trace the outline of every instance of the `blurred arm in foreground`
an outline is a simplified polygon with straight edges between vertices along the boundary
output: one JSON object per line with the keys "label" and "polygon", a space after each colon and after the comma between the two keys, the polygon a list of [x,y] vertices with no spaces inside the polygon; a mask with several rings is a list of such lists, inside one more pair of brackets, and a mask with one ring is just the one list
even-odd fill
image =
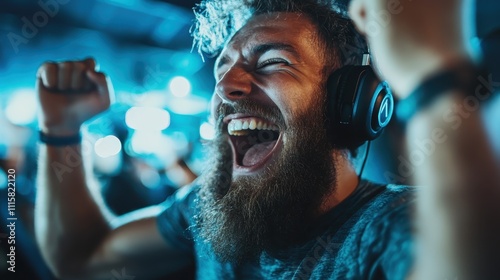
{"label": "blurred arm in foreground", "polygon": [[[418,110],[407,122],[407,153],[416,158],[413,163],[415,182],[423,187],[418,195],[416,219],[416,257],[412,279],[498,279],[500,275],[497,256],[500,251],[500,176],[499,159],[495,154],[481,119],[480,103],[493,95],[492,89],[500,83],[491,80],[491,75],[475,73],[468,45],[470,36],[467,32],[473,21],[464,13],[472,9],[472,1],[451,0],[443,1],[423,0],[419,1],[353,0],[350,6],[350,14],[360,31],[366,35],[381,75],[388,81],[401,99],[412,98],[426,90],[429,97],[426,105],[414,109]],[[458,79],[469,87],[440,80],[440,86],[430,86],[427,82],[437,75],[448,72],[467,70],[464,80]],[[427,85],[425,89],[410,93],[422,84]],[[387,24],[380,27],[381,19]],[[378,22],[380,28],[374,28]]]}

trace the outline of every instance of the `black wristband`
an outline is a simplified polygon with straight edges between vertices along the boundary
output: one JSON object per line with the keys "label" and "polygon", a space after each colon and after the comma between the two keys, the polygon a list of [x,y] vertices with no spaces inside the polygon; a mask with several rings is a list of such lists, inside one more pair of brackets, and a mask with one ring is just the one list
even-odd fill
{"label": "black wristband", "polygon": [[82,139],[81,133],[78,133],[74,135],[68,136],[50,136],[46,134],[41,131],[39,131],[39,138],[40,142],[48,145],[55,146],[67,146],[76,144],[80,144]]}
{"label": "black wristband", "polygon": [[469,62],[454,67],[446,69],[432,76],[426,80],[413,91],[412,91],[408,97],[400,101],[397,106],[396,111],[397,118],[400,122],[405,123],[409,121],[416,113],[424,109],[433,103],[440,96],[453,90],[459,90],[463,92],[467,95],[473,93],[474,89],[478,82],[478,77],[481,72],[478,67]]}

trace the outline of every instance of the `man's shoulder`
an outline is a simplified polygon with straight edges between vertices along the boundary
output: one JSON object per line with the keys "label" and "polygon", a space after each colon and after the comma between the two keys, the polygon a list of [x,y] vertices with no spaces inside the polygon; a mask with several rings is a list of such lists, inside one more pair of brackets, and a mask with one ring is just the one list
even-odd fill
{"label": "man's shoulder", "polygon": [[[372,252],[368,255],[377,255],[391,248],[398,248],[389,246],[389,244],[402,246],[411,242],[412,222],[411,218],[415,199],[416,188],[411,186],[388,184],[386,185],[378,185],[374,187],[379,188],[380,192],[372,199],[365,204],[353,224],[353,230],[349,233],[355,236],[354,239],[363,241],[358,245],[365,248],[371,248],[365,253]],[[369,259],[369,256],[364,257]]]}
{"label": "man's shoulder", "polygon": [[411,209],[415,201],[416,187],[403,185],[387,184],[377,184],[368,182],[363,192],[372,193],[371,199],[367,199],[362,208],[359,214],[359,219],[371,221],[370,224],[392,220],[399,220],[404,219],[405,223],[409,221]]}
{"label": "man's shoulder", "polygon": [[[414,195],[414,187],[386,184],[379,184],[363,180],[348,198],[326,215],[319,225],[319,231],[315,232],[310,242],[310,247],[305,247],[309,253],[304,258],[304,267],[300,266],[297,273],[305,278],[354,279],[376,279],[374,272],[380,271],[395,275],[404,275],[411,263],[411,231],[410,210]],[[314,268],[309,267],[310,263],[314,263]],[[386,259],[390,255],[395,257]]]}
{"label": "man's shoulder", "polygon": [[415,195],[416,187],[404,185],[389,184],[383,185],[379,185],[371,183],[377,188],[381,188],[380,194],[374,198],[371,202],[375,207],[391,209],[397,208],[397,207],[410,204],[415,200]]}
{"label": "man's shoulder", "polygon": [[[412,261],[412,231],[411,219],[412,205],[415,200],[415,187],[401,185],[368,183],[360,192],[361,198],[357,201],[360,205],[357,210],[343,225],[338,232],[343,234],[341,243],[335,263],[335,269],[339,274],[351,279],[357,278],[370,279],[378,270],[388,275],[405,275]],[[363,204],[359,201],[364,199]]]}
{"label": "man's shoulder", "polygon": [[382,184],[364,180],[360,184],[353,194],[346,201],[349,207],[359,214],[374,214],[369,212],[375,212],[381,214],[386,211],[390,211],[402,206],[408,206],[414,201],[415,195],[415,187],[403,185],[387,184]]}
{"label": "man's shoulder", "polygon": [[167,198],[162,204],[166,208],[171,206],[173,204],[182,204],[188,206],[192,206],[194,203],[198,194],[199,184],[195,181],[190,184],[179,188],[176,192]]}
{"label": "man's shoulder", "polygon": [[162,210],[158,218],[161,220],[172,220],[172,216],[181,219],[188,227],[193,223],[192,219],[196,214],[195,212],[197,208],[196,203],[198,195],[199,184],[195,181],[188,185],[184,186],[180,188],[173,194],[167,198],[164,202],[160,204]]}
{"label": "man's shoulder", "polygon": [[363,180],[353,193],[339,205],[326,214],[320,222],[320,228],[328,229],[324,232],[330,236],[335,236],[336,242],[341,242],[345,239],[353,238],[357,240],[368,231],[377,231],[384,227],[396,227],[409,228],[411,210],[414,199],[415,188],[408,186],[388,184],[379,184]]}
{"label": "man's shoulder", "polygon": [[379,184],[367,181],[363,181],[352,195],[346,201],[340,214],[330,221],[329,231],[335,234],[340,240],[345,240],[346,244],[356,243],[356,246],[348,245],[351,249],[358,246],[368,246],[385,238],[390,238],[389,232],[398,233],[404,233],[407,239],[411,228],[411,215],[413,204],[415,200],[415,187],[401,185],[387,184]]}
{"label": "man's shoulder", "polygon": [[198,185],[199,184],[193,183],[192,184],[182,187],[164,201],[160,206],[162,209],[157,218],[157,222],[158,228],[163,237],[168,241],[171,246],[175,246],[177,249],[188,252],[192,252],[193,238],[190,228],[193,226],[195,214]]}

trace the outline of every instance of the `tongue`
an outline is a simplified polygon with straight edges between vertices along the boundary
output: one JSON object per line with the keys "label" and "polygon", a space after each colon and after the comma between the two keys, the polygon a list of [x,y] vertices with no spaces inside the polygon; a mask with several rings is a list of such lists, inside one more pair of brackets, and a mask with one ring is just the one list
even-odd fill
{"label": "tongue", "polygon": [[252,166],[262,161],[272,150],[276,143],[276,140],[272,141],[271,141],[253,145],[245,154],[242,160],[243,165],[246,166]]}

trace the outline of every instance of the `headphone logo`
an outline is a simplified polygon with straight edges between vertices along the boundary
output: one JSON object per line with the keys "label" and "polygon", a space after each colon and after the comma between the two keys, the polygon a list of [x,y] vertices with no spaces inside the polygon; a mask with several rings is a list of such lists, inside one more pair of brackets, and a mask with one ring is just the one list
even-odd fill
{"label": "headphone logo", "polygon": [[378,114],[378,120],[380,127],[384,127],[388,124],[391,119],[392,113],[393,115],[394,104],[392,96],[390,93],[389,93],[384,96],[384,98],[380,104],[380,108]]}

